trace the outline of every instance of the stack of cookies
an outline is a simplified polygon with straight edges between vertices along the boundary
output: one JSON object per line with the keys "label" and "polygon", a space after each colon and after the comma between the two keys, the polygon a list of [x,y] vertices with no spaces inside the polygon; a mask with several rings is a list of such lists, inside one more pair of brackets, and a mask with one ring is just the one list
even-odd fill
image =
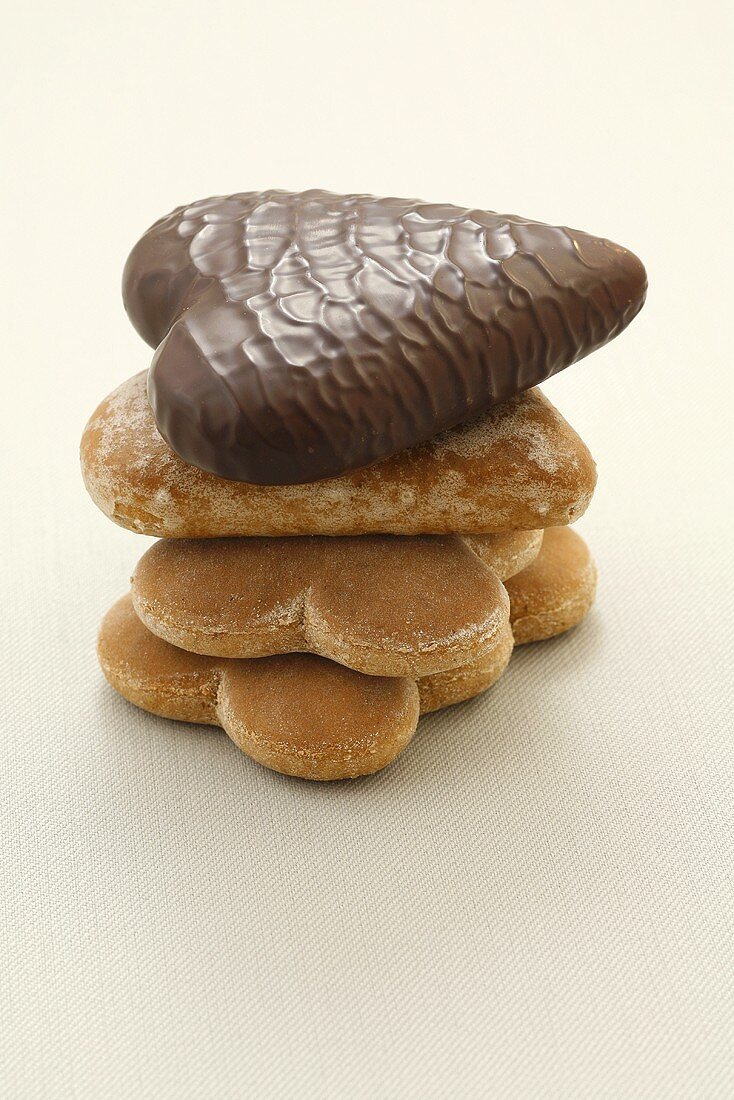
{"label": "stack of cookies", "polygon": [[595,486],[595,465],[584,443],[534,385],[605,343],[625,327],[644,304],[645,270],[633,254],[604,239],[511,216],[367,195],[272,191],[209,199],[176,210],[149,229],[132,251],[123,277],[126,308],[135,327],[156,350],[149,372],[133,377],[102,402],[87,425],[82,442],[82,467],[88,492],[103,511],[121,526],[159,538],[134,569],[131,591],[106,614],[99,637],[99,661],[108,680],[125,698],[157,715],[221,726],[250,757],[279,772],[320,780],[368,775],[392,761],[412,739],[420,714],[469,699],[497,682],[516,645],[551,637],[579,623],[593,602],[597,572],[586,546],[568,526],[586,510]]}

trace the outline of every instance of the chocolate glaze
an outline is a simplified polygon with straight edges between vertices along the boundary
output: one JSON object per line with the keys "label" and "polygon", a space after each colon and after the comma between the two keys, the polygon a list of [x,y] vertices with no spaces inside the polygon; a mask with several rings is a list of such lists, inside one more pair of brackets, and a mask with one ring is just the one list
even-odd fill
{"label": "chocolate glaze", "polygon": [[226,478],[263,484],[307,482],[338,475],[419,443],[540,382],[609,341],[630,323],[644,302],[647,278],[641,262],[630,252],[609,241],[572,230],[485,211],[365,195],[338,195],[316,190],[300,193],[268,191],[207,199],[176,210],[152,226],[134,248],[126,264],[123,290],[126,309],[142,338],[157,348],[149,374],[149,396],[160,433],[184,460]]}

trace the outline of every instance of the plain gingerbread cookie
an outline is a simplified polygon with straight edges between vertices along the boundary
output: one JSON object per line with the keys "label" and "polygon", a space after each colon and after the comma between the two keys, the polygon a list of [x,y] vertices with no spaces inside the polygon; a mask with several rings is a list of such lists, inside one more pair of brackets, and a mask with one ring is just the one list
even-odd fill
{"label": "plain gingerbread cookie", "polygon": [[258,485],[226,480],[183,461],[159,435],[146,392],[145,372],[128,380],[104,400],[88,422],[81,443],[82,472],[88,492],[101,510],[122,527],[157,537],[202,538],[230,536],[357,535],[372,533],[412,534],[482,534],[513,530],[531,530],[571,523],[584,513],[591,499],[596,481],[595,465],[585,444],[539,390],[529,390],[477,419],[366,468],[328,480],[298,485]]}
{"label": "plain gingerbread cookie", "polygon": [[367,676],[311,654],[292,654],[249,660],[229,660],[192,654],[175,647],[150,633],[135,614],[130,597],[126,595],[112,607],[103,620],[98,641],[98,660],[109,683],[130,702],[157,715],[184,721],[222,726],[237,746],[259,763],[281,773],[316,780],[351,778],[372,773],[390,763],[413,738],[420,714],[464,701],[482,692],[500,677],[510,658],[513,643],[509,624],[503,633],[502,645],[474,664],[418,680]]}
{"label": "plain gingerbread cookie", "polygon": [[172,644],[196,653],[229,658],[253,658],[291,652],[312,652],[369,675],[419,677],[474,662],[499,644],[509,616],[509,601],[501,581],[531,561],[539,549],[542,532],[519,532],[506,535],[477,536],[467,542],[458,536],[396,536],[257,538],[158,541],[141,557],[132,579],[133,608],[149,630]]}

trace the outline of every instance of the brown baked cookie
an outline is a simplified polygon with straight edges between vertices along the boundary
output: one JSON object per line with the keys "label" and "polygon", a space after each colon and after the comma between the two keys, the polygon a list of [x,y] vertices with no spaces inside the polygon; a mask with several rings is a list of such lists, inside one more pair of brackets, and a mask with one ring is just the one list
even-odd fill
{"label": "brown baked cookie", "polygon": [[584,540],[573,530],[559,526],[545,531],[540,552],[530,565],[504,583],[510,598],[510,617],[514,638],[517,645],[549,638],[566,631],[581,622],[594,602],[597,578],[596,566]]}
{"label": "brown baked cookie", "polygon": [[150,633],[135,614],[130,597],[126,595],[111,608],[103,620],[98,641],[99,662],[108,681],[123,697],[154,714],[190,722],[221,725],[238,747],[258,762],[278,772],[318,780],[350,778],[375,772],[393,760],[412,739],[420,714],[462,701],[482,692],[499,678],[512,652],[512,633],[507,625],[500,645],[472,665],[416,681],[408,678],[367,676],[311,654],[289,654],[252,660],[218,659],[185,652]]}
{"label": "brown baked cookie", "polygon": [[523,530],[500,532],[492,534],[459,536],[481,560],[493,570],[503,582],[522,570],[536,558],[540,550],[544,533],[542,529],[533,531]]}
{"label": "brown baked cookie", "polygon": [[489,563],[506,566],[508,557],[531,559],[539,543],[537,531],[475,538],[484,560],[458,536],[394,536],[265,538],[201,540],[160,540],[142,556],[131,582],[134,608],[148,629],[170,643],[193,652],[231,658],[252,658],[292,652],[312,652],[369,675],[421,677],[475,661],[495,647],[508,621],[509,603],[504,587]]}
{"label": "brown baked cookie", "polygon": [[146,374],[129,380],[103,401],[88,423],[81,444],[82,471],[89,494],[102,511],[123,527],[158,537],[199,538],[242,536],[397,534],[474,534],[557,526],[573,522],[585,511],[595,487],[595,464],[581,439],[537,389],[528,391],[475,420],[367,468],[325,481],[296,485],[258,485],[226,480],[187,463],[171,450],[157,430],[146,392]]}

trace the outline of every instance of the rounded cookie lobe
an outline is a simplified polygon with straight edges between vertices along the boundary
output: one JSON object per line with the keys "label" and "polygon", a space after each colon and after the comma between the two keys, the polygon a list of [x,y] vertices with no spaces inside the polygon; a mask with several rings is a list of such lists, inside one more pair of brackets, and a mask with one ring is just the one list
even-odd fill
{"label": "rounded cookie lobe", "polygon": [[129,593],[117,601],[104,616],[98,636],[97,649],[98,660],[107,680],[120,694],[139,707],[163,717],[204,724],[218,724],[216,709],[219,684],[219,675],[211,658],[179,649],[147,630],[133,609]]}
{"label": "rounded cookie lobe", "polygon": [[580,623],[593,605],[596,590],[597,574],[595,563],[585,542],[574,530],[567,528],[551,528],[545,531],[539,554],[530,565],[505,582],[510,601],[510,620],[516,645],[542,640],[563,633]]}
{"label": "rounded cookie lobe", "polygon": [[503,586],[493,571],[457,536],[374,537],[331,540],[321,577],[313,585],[305,607],[308,638],[318,651],[369,674],[424,676],[471,662],[493,649],[508,618],[509,606]]}
{"label": "rounded cookie lobe", "polygon": [[350,778],[370,774],[389,764],[413,738],[419,715],[419,701],[417,685],[409,679],[364,676],[318,656],[300,653],[228,663],[223,670],[220,697],[221,720],[229,736],[246,753],[260,763],[282,773],[319,780]]}
{"label": "rounded cookie lobe", "polygon": [[334,477],[423,442],[546,379],[613,338],[632,320],[644,302],[647,275],[635,255],[608,240],[510,215],[410,200],[314,192],[249,192],[204,200],[178,209],[155,224],[134,248],[124,271],[124,302],[134,325],[157,350],[149,374],[149,394],[160,433],[185,461],[225,478],[259,484],[292,484]]}
{"label": "rounded cookie lobe", "polygon": [[149,630],[174,645],[193,652],[228,658],[260,657],[304,648],[303,625],[305,596],[314,574],[318,572],[319,539],[231,539],[202,540],[176,539],[157,542],[140,558],[131,581],[134,608]]}

